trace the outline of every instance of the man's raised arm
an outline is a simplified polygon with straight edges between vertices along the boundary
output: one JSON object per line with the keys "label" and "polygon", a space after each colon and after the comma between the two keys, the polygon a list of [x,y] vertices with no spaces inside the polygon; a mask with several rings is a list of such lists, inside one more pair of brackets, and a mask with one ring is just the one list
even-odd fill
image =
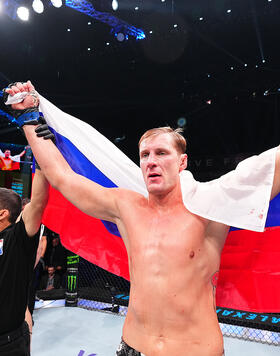
{"label": "man's raised arm", "polygon": [[[80,175],[76,174],[70,167],[57,148],[50,140],[45,140],[37,136],[35,130],[38,125],[24,121],[21,125],[33,152],[45,176],[51,185],[60,192],[74,205],[87,214],[99,218],[115,222],[119,215],[117,204],[118,189],[111,189],[105,188]],[[12,105],[12,110],[25,110],[29,108],[34,109],[38,103],[32,95],[35,87],[29,82],[23,84],[19,83],[6,90],[12,96],[21,92],[29,92],[30,94],[19,104]]]}
{"label": "man's raised arm", "polygon": [[34,236],[38,231],[41,223],[44,210],[47,204],[48,199],[49,185],[44,175],[40,170],[36,169],[36,170],[32,184],[31,201],[26,206],[22,214],[22,218],[24,222],[26,231],[29,236]]}

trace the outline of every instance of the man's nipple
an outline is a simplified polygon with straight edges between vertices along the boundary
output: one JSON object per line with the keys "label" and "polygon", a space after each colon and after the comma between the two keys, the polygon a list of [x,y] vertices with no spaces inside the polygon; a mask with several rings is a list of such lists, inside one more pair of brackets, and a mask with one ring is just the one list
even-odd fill
{"label": "man's nipple", "polygon": [[190,258],[194,258],[195,254],[194,250],[193,252],[192,250],[189,255]]}

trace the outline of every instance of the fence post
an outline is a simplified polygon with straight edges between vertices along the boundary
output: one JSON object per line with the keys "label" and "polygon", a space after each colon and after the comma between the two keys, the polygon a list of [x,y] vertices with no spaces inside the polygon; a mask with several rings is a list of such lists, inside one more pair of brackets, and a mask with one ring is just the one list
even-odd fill
{"label": "fence post", "polygon": [[76,307],[78,303],[78,276],[79,256],[75,255],[70,252],[69,251],[69,255],[67,257],[67,268],[66,279],[65,300],[65,306],[68,307]]}

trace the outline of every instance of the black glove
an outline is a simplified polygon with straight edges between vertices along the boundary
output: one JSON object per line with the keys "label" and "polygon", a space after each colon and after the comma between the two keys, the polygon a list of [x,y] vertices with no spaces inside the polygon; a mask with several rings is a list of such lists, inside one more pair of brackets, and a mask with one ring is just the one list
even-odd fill
{"label": "black glove", "polygon": [[50,139],[55,143],[55,135],[50,131],[48,126],[44,118],[42,117],[40,117],[40,124],[35,130],[37,137],[43,137],[45,140]]}

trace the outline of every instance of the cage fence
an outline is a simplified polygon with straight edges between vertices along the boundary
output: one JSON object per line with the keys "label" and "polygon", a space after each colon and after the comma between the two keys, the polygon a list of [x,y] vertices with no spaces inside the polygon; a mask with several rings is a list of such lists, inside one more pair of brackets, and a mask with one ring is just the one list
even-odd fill
{"label": "cage fence", "polygon": [[[84,259],[80,259],[79,272],[79,286],[78,290],[79,298],[78,306],[86,309],[103,311],[116,313],[125,317],[127,310],[129,295],[130,283],[126,280],[110,273],[97,266],[90,263]],[[276,314],[260,314],[217,307],[217,313],[223,335],[227,337],[231,337],[251,341],[265,343],[278,346],[280,345],[280,315]]]}
{"label": "cage fence", "polygon": [[128,304],[129,297],[130,283],[123,278],[113,274],[81,258],[80,259],[79,268],[78,291],[78,295],[79,299],[78,306],[88,309],[95,309],[117,313],[120,315],[126,315],[126,311]]}
{"label": "cage fence", "polygon": [[[122,316],[126,316],[129,297],[130,287],[130,283],[123,278],[113,274],[91,263],[80,257],[78,265],[78,273],[74,272],[74,280],[77,276],[77,280],[75,283],[76,291],[66,287],[65,294],[61,291],[37,292],[41,299],[60,299],[62,294],[66,296],[66,306],[67,304],[67,291],[70,292],[70,301],[73,296],[76,296],[76,306],[89,310],[96,310]],[[222,332],[225,337],[229,337],[268,344],[276,346],[280,346],[280,314],[266,313],[254,313],[246,311],[217,307],[217,314]],[[69,265],[70,276],[72,276],[73,263]],[[70,279],[68,274],[69,281],[73,281],[72,277]],[[71,263],[76,260],[74,256]]]}

